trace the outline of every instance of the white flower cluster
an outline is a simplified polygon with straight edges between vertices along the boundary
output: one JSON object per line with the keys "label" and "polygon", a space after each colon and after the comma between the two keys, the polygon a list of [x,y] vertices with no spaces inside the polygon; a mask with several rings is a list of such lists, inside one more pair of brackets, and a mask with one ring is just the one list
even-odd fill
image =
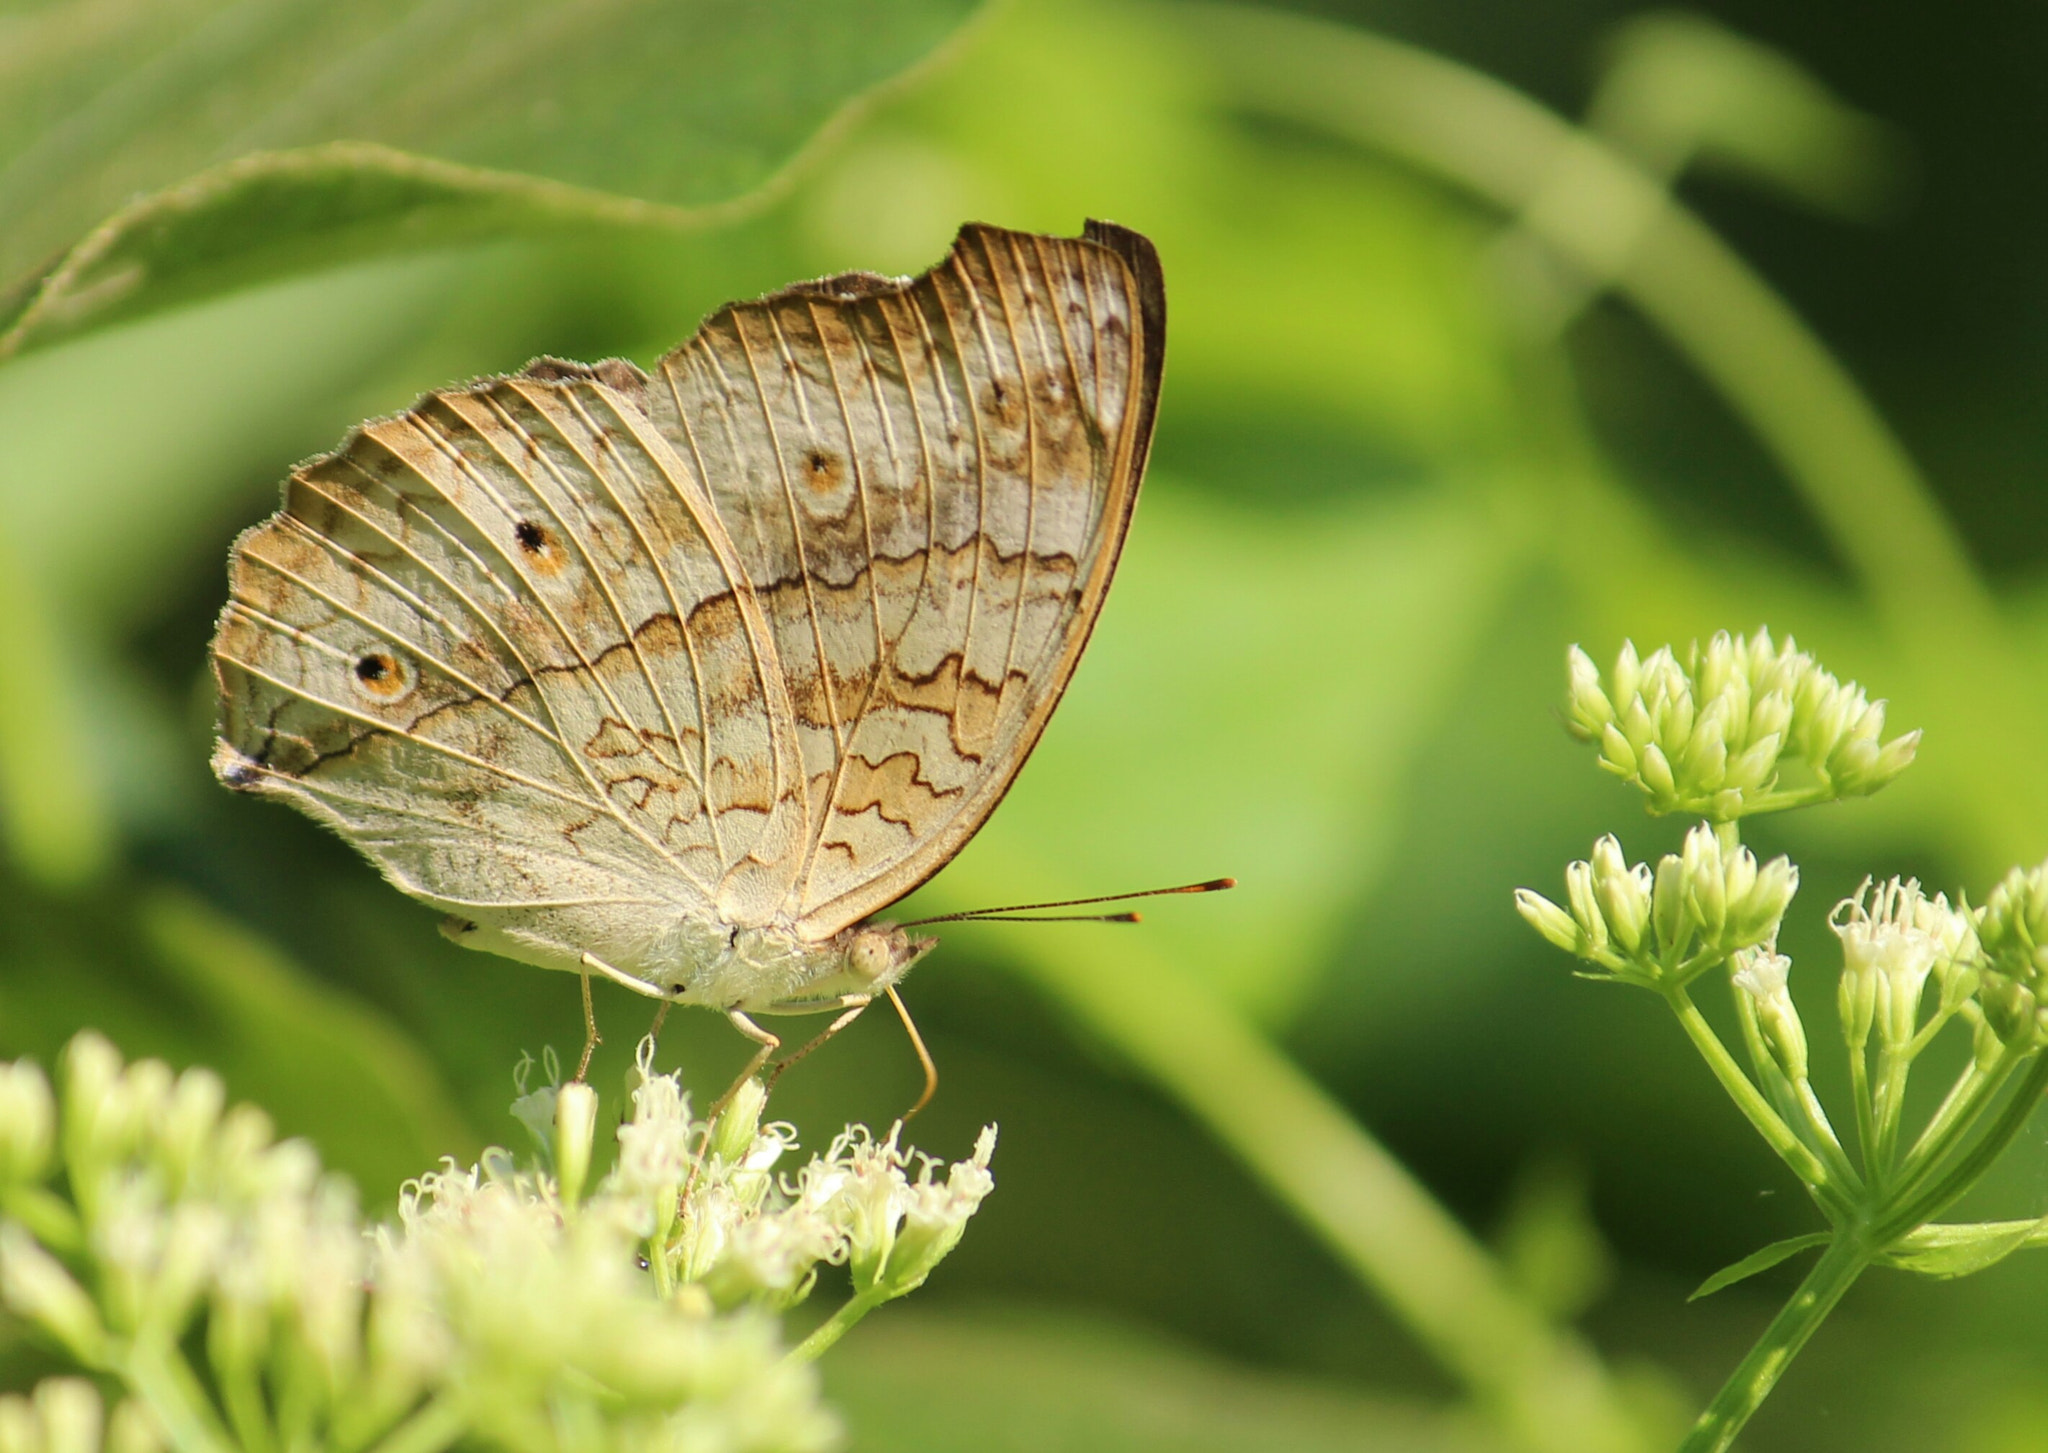
{"label": "white flower cluster", "polygon": [[[1883,741],[1885,703],[1871,701],[1855,682],[1840,682],[1788,639],[1780,647],[1761,629],[1749,639],[1717,633],[1703,651],[1695,644],[1685,665],[1666,646],[1640,659],[1632,643],[1624,644],[1604,684],[1590,656],[1574,645],[1568,655],[1567,729],[1600,749],[1602,767],[1643,790],[1652,813],[1695,812],[1716,820],[1875,792],[1911,764],[1920,737],[1917,731]],[[1811,783],[1780,790],[1780,767],[1794,760],[1805,763]]]}
{"label": "white flower cluster", "polygon": [[642,1042],[630,1120],[618,1128],[618,1163],[586,1210],[619,1218],[640,1238],[658,1286],[684,1301],[722,1309],[745,1304],[782,1308],[807,1296],[821,1264],[848,1265],[857,1295],[883,1301],[913,1290],[953,1247],[994,1183],[988,1167],[995,1143],[994,1127],[984,1128],[971,1159],[954,1164],[940,1181],[938,1161],[898,1146],[899,1126],[879,1141],[864,1127],[849,1127],[791,1177],[779,1177],[775,1168],[797,1144],[792,1126],[759,1123],[766,1096],[756,1081],[744,1085],[713,1126],[692,1120],[687,1096],[676,1078],[651,1072],[651,1042]]}
{"label": "white flower cluster", "polygon": [[[325,1174],[304,1142],[278,1141],[259,1110],[228,1105],[218,1077],[146,1061],[124,1066],[110,1044],[86,1033],[65,1052],[62,1105],[34,1064],[0,1064],[0,1313],[35,1329],[84,1369],[126,1384],[132,1395],[107,1421],[89,1385],[55,1378],[28,1399],[0,1399],[0,1453],[98,1453],[124,1453],[352,1449],[437,1453],[457,1441],[532,1453],[810,1453],[840,1440],[805,1359],[782,1351],[772,1311],[806,1295],[824,1262],[850,1266],[855,1295],[834,1326],[916,1286],[954,1245],[989,1189],[993,1129],[941,1180],[936,1162],[854,1127],[786,1180],[774,1168],[796,1145],[789,1126],[759,1124],[764,1095],[751,1085],[711,1127],[692,1119],[677,1077],[652,1073],[646,1046],[612,1171],[585,1197],[598,1104],[587,1085],[567,1085],[523,1098],[524,1117],[550,1129],[553,1176],[494,1150],[467,1170],[450,1162],[404,1187],[395,1223],[365,1229],[347,1183]],[[203,1350],[204,1377],[186,1358]]]}
{"label": "white flower cluster", "polygon": [[1760,866],[1751,852],[1707,822],[1689,831],[1680,854],[1663,856],[1654,871],[1646,864],[1629,865],[1616,838],[1609,834],[1596,842],[1589,860],[1573,862],[1566,870],[1569,910],[1528,889],[1515,890],[1516,909],[1548,940],[1603,970],[1600,975],[1653,986],[1681,984],[1743,950],[1771,942],[1798,887],[1798,870],[1782,855]]}
{"label": "white flower cluster", "polygon": [[1902,1049],[1912,1045],[1920,1033],[1924,989],[1931,975],[1940,989],[1935,1015],[1944,1021],[1964,1004],[1978,988],[1981,953],[1976,930],[1976,913],[1965,905],[1952,907],[1944,894],[1926,895],[1917,880],[1894,878],[1879,884],[1867,878],[1855,894],[1839,903],[1828,921],[1841,942],[1844,969],[1838,986],[1839,1012],[1845,1037],[1853,1052],[1861,1049],[1875,1025],[1881,1042]]}

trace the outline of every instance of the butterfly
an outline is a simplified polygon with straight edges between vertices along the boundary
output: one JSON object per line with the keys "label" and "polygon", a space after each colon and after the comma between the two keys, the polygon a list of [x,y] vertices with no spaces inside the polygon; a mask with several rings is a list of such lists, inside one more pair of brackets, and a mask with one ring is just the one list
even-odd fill
{"label": "butterfly", "polygon": [[427,394],[404,414],[359,425],[337,450],[294,469],[280,510],[237,540],[212,653],[221,704],[213,770],[227,787],[283,799],[334,829],[405,893],[441,910],[456,943],[585,977],[596,974],[653,997],[720,1010],[761,1046],[741,1083],[780,1045],[751,1015],[839,1010],[834,1030],[894,986],[934,941],[870,918],[942,869],[993,812],[1046,726],[1097,620],[1130,523],[1149,448],[1163,363],[1165,295],[1155,248],[1137,232],[1095,221],[1076,239],[966,225],[945,260],[914,280],[846,273],[721,308],[653,368],[540,359],[519,373]]}

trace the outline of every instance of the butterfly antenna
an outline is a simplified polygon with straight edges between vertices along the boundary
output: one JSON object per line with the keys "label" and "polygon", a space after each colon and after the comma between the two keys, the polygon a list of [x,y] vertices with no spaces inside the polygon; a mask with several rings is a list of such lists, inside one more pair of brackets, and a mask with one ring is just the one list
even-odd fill
{"label": "butterfly antenna", "polygon": [[1227,890],[1236,887],[1235,878],[1223,877],[1191,884],[1076,899],[998,906],[930,917],[900,925],[907,928],[952,922],[982,921],[989,922],[1141,922],[1140,916],[1134,912],[1100,915],[1066,915],[1019,918],[1012,915],[1055,909],[1121,902],[1145,897],[1204,893]]}

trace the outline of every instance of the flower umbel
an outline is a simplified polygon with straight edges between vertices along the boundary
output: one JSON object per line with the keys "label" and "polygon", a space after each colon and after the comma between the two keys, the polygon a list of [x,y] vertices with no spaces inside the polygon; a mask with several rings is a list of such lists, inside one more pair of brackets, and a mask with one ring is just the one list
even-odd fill
{"label": "flower umbel", "polygon": [[1741,950],[1773,940],[1798,886],[1798,871],[1782,856],[1762,865],[1739,843],[1705,822],[1688,833],[1681,854],[1664,856],[1653,871],[1647,864],[1629,865],[1616,838],[1609,834],[1596,842],[1588,860],[1571,863],[1565,870],[1569,911],[1527,888],[1515,890],[1517,910],[1546,938],[1603,971],[1596,976],[1653,986],[1680,986]]}
{"label": "flower umbel", "polygon": [[[1877,791],[1910,764],[1918,745],[1918,731],[1883,741],[1884,703],[1871,701],[1855,682],[1841,683],[1788,640],[1775,645],[1766,629],[1746,639],[1719,632],[1703,649],[1695,643],[1683,665],[1667,646],[1640,659],[1632,643],[1624,643],[1605,682],[1589,656],[1576,645],[1568,653],[1567,729],[1600,748],[1602,768],[1643,790],[1652,813],[1696,812],[1716,821]],[[1802,762],[1812,782],[1781,788],[1780,768]]]}
{"label": "flower umbel", "polygon": [[[27,1061],[0,1067],[0,1316],[28,1326],[85,1369],[135,1391],[103,1425],[92,1385],[56,1378],[29,1399],[0,1398],[1,1453],[159,1453],[158,1430],[224,1429],[242,1449],[442,1449],[454,1442],[526,1453],[805,1453],[837,1446],[838,1424],[820,1405],[807,1357],[782,1350],[773,1313],[810,1292],[820,1265],[853,1262],[867,1277],[832,1323],[842,1330],[873,1306],[915,1288],[953,1246],[989,1188],[993,1130],[941,1178],[939,1162],[854,1126],[788,1178],[774,1169],[797,1145],[791,1126],[760,1123],[764,1095],[740,1095],[715,1127],[694,1119],[677,1076],[656,1074],[644,1044],[614,1167],[591,1187],[598,1096],[580,1082],[521,1092],[520,1108],[557,1174],[494,1149],[469,1168],[449,1162],[403,1187],[395,1221],[366,1228],[347,1183],[324,1173],[305,1143],[275,1140],[264,1116],[227,1103],[217,1077],[145,1061],[127,1066],[104,1040],[84,1034],[67,1051],[62,1095]],[[202,1353],[205,1375],[183,1362]]]}

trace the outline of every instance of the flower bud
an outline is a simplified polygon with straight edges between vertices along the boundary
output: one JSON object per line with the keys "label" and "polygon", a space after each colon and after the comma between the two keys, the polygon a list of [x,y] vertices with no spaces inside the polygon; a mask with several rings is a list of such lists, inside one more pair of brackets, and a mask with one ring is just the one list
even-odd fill
{"label": "flower bud", "polygon": [[1598,670],[1580,646],[1574,645],[1567,651],[1568,685],[1566,716],[1567,730],[1582,741],[1599,740],[1614,721],[1614,707],[1600,687]]}
{"label": "flower bud", "polygon": [[1808,1047],[1802,1023],[1788,990],[1790,960],[1767,944],[1746,948],[1735,955],[1732,982],[1748,996],[1754,1007],[1759,1028],[1776,1061],[1790,1080],[1797,1084],[1808,1077]]}
{"label": "flower bud", "polygon": [[1608,834],[1595,843],[1591,863],[1594,891],[1609,933],[1625,955],[1634,956],[1641,946],[1650,915],[1652,881],[1648,868],[1640,864],[1632,868],[1627,864],[1617,839]]}
{"label": "flower bud", "polygon": [[2048,862],[2027,872],[2014,867],[1989,895],[1976,930],[1984,952],[1999,972],[2031,985],[2048,980]]}
{"label": "flower bud", "polygon": [[598,1095],[588,1083],[577,1081],[560,1087],[556,1096],[554,1120],[554,1158],[560,1199],[565,1208],[573,1209],[578,1203],[588,1177],[598,1111]]}
{"label": "flower bud", "polygon": [[[1978,1001],[1983,1010],[1986,1025],[2001,1046],[2018,1043],[2033,1034],[2037,1007],[2034,994],[2020,982],[1999,973],[1986,973],[1978,993]],[[1984,1058],[1980,1049],[1979,1058]]]}
{"label": "flower bud", "polygon": [[170,1193],[176,1195],[205,1170],[204,1162],[226,1101],[225,1086],[217,1074],[202,1068],[189,1069],[179,1076],[168,1099],[161,1131],[160,1154]]}
{"label": "flower bud", "polygon": [[1684,863],[1679,857],[1668,854],[1661,858],[1656,869],[1653,892],[1653,914],[1660,954],[1668,961],[1676,962],[1685,956],[1695,932],[1695,925],[1688,909]]}
{"label": "flower bud", "polygon": [[42,1181],[51,1168],[55,1131],[55,1106],[52,1091],[40,1068],[28,1060],[0,1065],[0,1188]]}
{"label": "flower bud", "polygon": [[100,1453],[103,1407],[99,1393],[92,1383],[81,1378],[55,1377],[46,1379],[36,1387],[32,1399],[41,1424],[43,1453]]}
{"label": "flower bud", "polygon": [[0,1222],[0,1303],[24,1320],[43,1328],[82,1363],[97,1366],[103,1355],[106,1335],[93,1301],[64,1267],[32,1239],[24,1228],[12,1222]]}
{"label": "flower bud", "polygon": [[1559,906],[1532,890],[1518,888],[1513,892],[1517,910],[1532,927],[1555,946],[1569,953],[1578,954],[1580,945],[1580,935],[1573,917]]}
{"label": "flower bud", "polygon": [[1745,850],[1741,855],[1746,864],[1744,872],[1745,887],[1738,900],[1731,904],[1730,938],[1732,943],[1746,946],[1773,940],[1799,886],[1798,871],[1788,858],[1782,855],[1757,868],[1753,857]]}
{"label": "flower bud", "polygon": [[145,1404],[133,1398],[127,1398],[116,1406],[109,1420],[105,1445],[106,1453],[162,1453],[167,1444],[160,1423]]}
{"label": "flower bud", "polygon": [[1568,865],[1566,872],[1566,885],[1573,916],[1580,933],[1582,946],[1579,951],[1583,957],[1593,958],[1606,949],[1608,944],[1606,924],[1593,888],[1592,866],[1583,860]]}
{"label": "flower bud", "polygon": [[1711,825],[1704,823],[1689,831],[1682,848],[1687,903],[1694,923],[1703,941],[1718,946],[1723,940],[1727,917],[1727,901],[1720,843]]}
{"label": "flower bud", "polygon": [[746,1157],[759,1132],[760,1118],[768,1099],[767,1087],[755,1076],[739,1086],[711,1129],[710,1150],[729,1166],[736,1166]]}

